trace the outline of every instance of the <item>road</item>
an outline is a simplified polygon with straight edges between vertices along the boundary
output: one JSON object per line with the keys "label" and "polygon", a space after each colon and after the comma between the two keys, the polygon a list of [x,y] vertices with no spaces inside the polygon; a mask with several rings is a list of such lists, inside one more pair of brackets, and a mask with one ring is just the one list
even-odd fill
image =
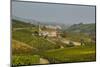
{"label": "road", "polygon": [[[70,41],[71,40],[62,39],[61,38],[61,42],[66,43],[64,44],[69,44],[70,42]],[[80,42],[72,41],[71,42],[73,42],[74,45],[76,46],[80,46],[82,44]]]}

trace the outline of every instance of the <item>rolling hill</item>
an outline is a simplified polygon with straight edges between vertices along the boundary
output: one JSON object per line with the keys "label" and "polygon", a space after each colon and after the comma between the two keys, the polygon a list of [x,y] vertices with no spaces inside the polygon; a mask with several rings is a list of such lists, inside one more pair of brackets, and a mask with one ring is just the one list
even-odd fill
{"label": "rolling hill", "polygon": [[18,28],[29,27],[33,27],[36,26],[27,22],[22,21],[20,20],[12,19],[12,28]]}
{"label": "rolling hill", "polygon": [[75,24],[69,27],[66,31],[71,32],[75,32],[88,33],[95,33],[95,28],[96,24],[95,23],[85,24],[81,23],[79,24]]}
{"label": "rolling hill", "polygon": [[[45,38],[41,36],[38,36],[38,26],[34,24],[28,23],[27,23],[23,21],[15,20],[16,19],[12,20],[12,62],[14,66],[25,65],[39,64],[40,62],[41,57],[43,61],[43,58],[47,60],[51,63],[55,63],[72,62],[91,61],[95,61],[96,57],[95,56],[95,44],[91,45],[91,42],[87,43],[90,38],[88,35],[87,35],[83,33],[87,33],[94,32],[95,34],[95,24],[75,24],[71,26],[67,29],[66,28],[66,32],[70,32],[69,33],[65,33],[66,37],[62,37],[63,40],[63,38],[67,40],[80,42],[80,39],[83,38],[85,42],[89,45],[79,46],[80,47],[75,46],[71,47],[67,47],[65,43],[60,42],[60,39],[57,40],[57,38],[53,39],[55,38]],[[65,48],[60,48],[60,45],[63,45],[64,47]],[[79,32],[77,33],[72,33],[74,32]],[[79,33],[80,32],[82,33]],[[56,43],[53,43],[54,42]]]}

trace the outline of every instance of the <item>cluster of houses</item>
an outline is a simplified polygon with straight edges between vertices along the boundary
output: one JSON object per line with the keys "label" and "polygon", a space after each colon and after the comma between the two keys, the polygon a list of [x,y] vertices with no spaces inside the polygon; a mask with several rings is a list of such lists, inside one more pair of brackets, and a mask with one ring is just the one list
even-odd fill
{"label": "cluster of houses", "polygon": [[43,36],[54,37],[58,37],[60,33],[59,30],[62,28],[60,26],[56,25],[57,26],[53,25],[55,26],[51,25],[47,25],[41,26],[39,24],[39,36]]}
{"label": "cluster of houses", "polygon": [[[38,35],[44,37],[50,37],[63,38],[59,35],[63,33],[59,30],[63,29],[58,25],[39,25],[38,29],[39,31],[38,30]],[[76,42],[68,40],[63,40],[63,39],[60,41],[66,44],[70,44],[71,42],[75,45],[77,46],[86,44],[82,41],[80,42]]]}
{"label": "cluster of houses", "polygon": [[[39,36],[41,36],[46,37],[44,36],[51,37],[55,37],[59,38],[61,33],[60,29],[61,30],[62,29],[60,26],[56,25],[57,26],[49,25],[42,25],[44,26],[39,25]],[[70,41],[66,40],[61,39],[63,40],[60,41],[66,44],[70,44]],[[82,44],[80,42],[76,42],[72,41],[74,42],[71,41],[73,44],[78,46]]]}

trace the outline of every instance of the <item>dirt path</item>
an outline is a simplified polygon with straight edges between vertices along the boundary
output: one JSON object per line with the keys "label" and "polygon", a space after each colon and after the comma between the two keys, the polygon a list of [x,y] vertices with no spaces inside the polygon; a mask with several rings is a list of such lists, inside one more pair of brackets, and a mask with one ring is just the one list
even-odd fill
{"label": "dirt path", "polygon": [[40,64],[49,64],[49,61],[47,59],[41,58],[40,59]]}
{"label": "dirt path", "polygon": [[82,44],[79,42],[73,42],[76,46],[80,46]]}
{"label": "dirt path", "polygon": [[[72,41],[75,46],[80,46],[82,44],[79,42]],[[62,42],[68,44],[69,44],[70,40],[62,39],[61,40]]]}
{"label": "dirt path", "polygon": [[69,40],[61,39],[61,42],[68,44],[69,44],[70,41]]}

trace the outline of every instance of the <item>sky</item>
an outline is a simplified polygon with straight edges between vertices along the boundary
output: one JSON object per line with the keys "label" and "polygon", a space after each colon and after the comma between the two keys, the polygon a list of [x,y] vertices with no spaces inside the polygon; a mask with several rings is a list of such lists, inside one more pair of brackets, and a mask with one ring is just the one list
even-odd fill
{"label": "sky", "polygon": [[75,5],[71,5],[65,4],[67,5],[61,4],[53,4],[43,3],[27,2],[23,2],[13,1],[12,4],[12,15],[13,17],[17,17],[24,18],[30,20],[30,19],[32,20],[36,20],[41,22],[42,24],[42,22],[49,23],[56,23],[61,24],[59,23],[64,24],[77,24],[81,22],[86,23],[95,23],[95,6],[83,6]]}

